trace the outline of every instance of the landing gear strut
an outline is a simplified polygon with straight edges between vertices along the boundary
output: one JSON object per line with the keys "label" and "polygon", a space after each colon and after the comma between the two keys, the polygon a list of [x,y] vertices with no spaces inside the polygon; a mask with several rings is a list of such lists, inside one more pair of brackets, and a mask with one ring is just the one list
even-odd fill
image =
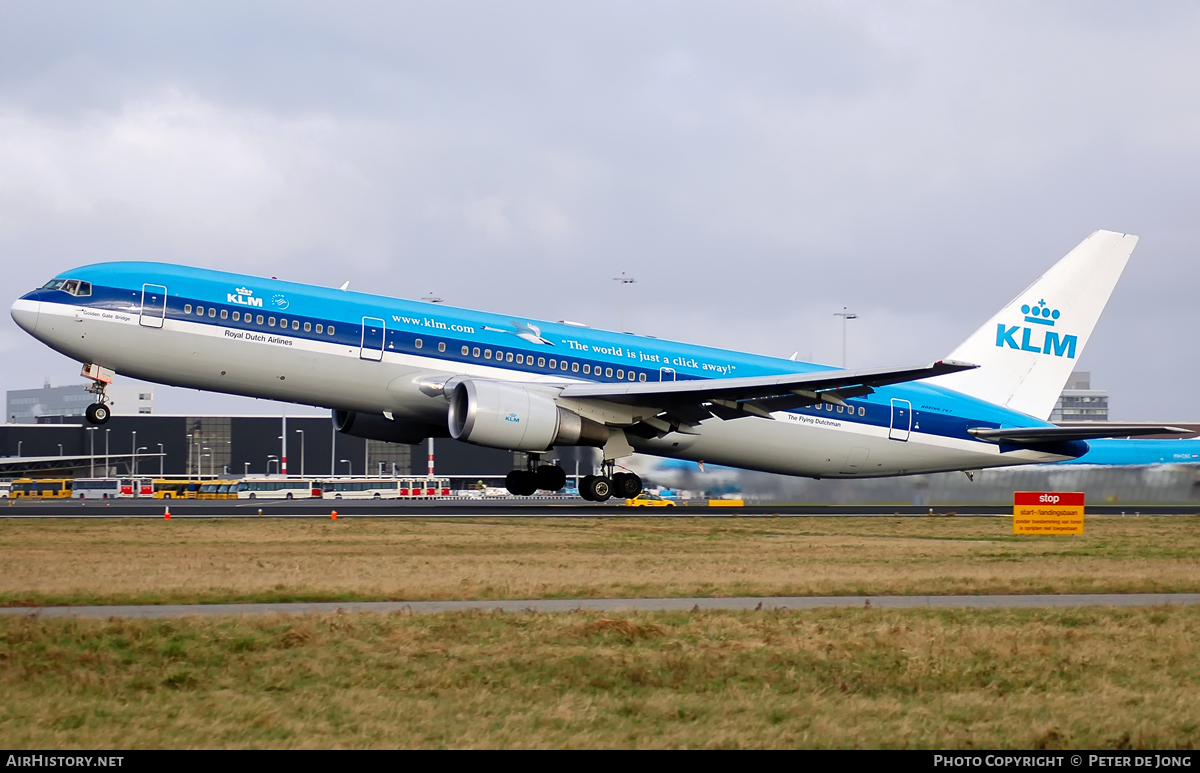
{"label": "landing gear strut", "polygon": [[565,485],[567,476],[564,470],[556,465],[540,465],[540,455],[530,454],[528,458],[527,469],[523,470],[514,470],[507,475],[505,481],[506,487],[511,494],[518,496],[529,496],[540,490],[556,492],[562,489]]}

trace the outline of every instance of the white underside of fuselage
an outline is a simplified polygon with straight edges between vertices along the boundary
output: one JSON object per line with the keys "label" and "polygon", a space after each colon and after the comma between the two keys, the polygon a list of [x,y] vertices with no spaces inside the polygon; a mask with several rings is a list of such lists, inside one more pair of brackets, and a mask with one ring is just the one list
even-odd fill
{"label": "white underside of fuselage", "polygon": [[[18,301],[13,309],[37,314],[34,336],[70,358],[109,367],[121,375],[168,385],[368,413],[388,412],[397,417],[445,424],[448,404],[444,397],[422,394],[418,382],[455,375],[553,385],[573,382],[569,377],[532,374],[490,365],[442,361],[435,356],[418,356],[385,351],[380,362],[361,358],[359,347],[292,336],[167,318],[160,328],[142,326],[136,306],[124,312],[32,301]],[[629,441],[639,452],[776,473],[813,477],[872,477],[1061,461],[1065,457],[1026,450],[1002,452],[993,444],[921,433],[918,422],[905,441],[892,438],[888,428],[844,419],[836,414],[818,419],[808,414],[776,412],[771,420],[752,416],[728,421],[712,418],[699,425],[697,435],[669,434],[653,441],[629,436]]]}

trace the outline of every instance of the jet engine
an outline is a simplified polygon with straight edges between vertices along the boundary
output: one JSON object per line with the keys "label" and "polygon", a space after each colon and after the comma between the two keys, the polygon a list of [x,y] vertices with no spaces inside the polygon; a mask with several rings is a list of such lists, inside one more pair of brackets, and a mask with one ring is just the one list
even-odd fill
{"label": "jet engine", "polygon": [[607,427],[558,406],[551,395],[522,385],[496,381],[467,379],[455,384],[450,395],[448,422],[451,437],[478,445],[531,452],[543,452],[556,445],[602,446],[608,441],[609,433]]}
{"label": "jet engine", "polygon": [[334,427],[338,432],[351,436],[403,444],[419,444],[430,437],[449,437],[446,427],[408,420],[390,419],[381,414],[361,413],[334,409],[331,414]]}

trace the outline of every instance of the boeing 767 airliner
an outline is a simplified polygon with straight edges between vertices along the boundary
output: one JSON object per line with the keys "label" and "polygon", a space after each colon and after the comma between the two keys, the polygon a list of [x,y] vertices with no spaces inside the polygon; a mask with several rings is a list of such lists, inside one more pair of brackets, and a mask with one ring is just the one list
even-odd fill
{"label": "boeing 767 airliner", "polygon": [[95,425],[108,421],[105,388],[117,374],[159,383],[331,408],[336,429],[354,436],[401,443],[448,436],[474,444],[529,453],[530,467],[508,474],[508,489],[519,496],[563,488],[567,475],[539,458],[554,446],[585,445],[602,449],[603,466],[579,482],[582,497],[596,501],[639,494],[640,478],[617,470],[617,461],[636,452],[814,478],[875,477],[1058,461],[1080,457],[1091,438],[1170,432],[1166,427],[1057,427],[1046,420],[1137,242],[1132,235],[1097,230],[944,359],[915,366],[849,370],[587,328],[217,271],[146,262],[102,263],[66,271],[13,303],[11,313],[18,325],[48,346],[81,362],[97,398],[86,414]]}

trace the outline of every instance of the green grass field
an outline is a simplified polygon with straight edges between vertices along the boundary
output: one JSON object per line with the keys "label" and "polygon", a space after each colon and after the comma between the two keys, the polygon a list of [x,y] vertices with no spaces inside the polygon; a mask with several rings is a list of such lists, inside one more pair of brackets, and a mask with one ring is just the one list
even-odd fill
{"label": "green grass field", "polygon": [[9,748],[374,747],[758,748],[765,747],[1004,748],[1194,748],[1200,735],[1200,661],[1196,657],[1200,607],[1156,609],[897,611],[858,609],[776,613],[551,614],[337,615],[300,618],[189,618],[166,621],[86,621],[0,618],[0,744]]}
{"label": "green grass field", "polygon": [[1200,592],[1200,518],[1091,518],[1082,537],[1015,537],[1004,518],[738,518],[718,521],[681,517],[658,519],[540,519],[138,520],[0,520],[0,605],[317,600],[379,600],[766,595],[998,593]]}

